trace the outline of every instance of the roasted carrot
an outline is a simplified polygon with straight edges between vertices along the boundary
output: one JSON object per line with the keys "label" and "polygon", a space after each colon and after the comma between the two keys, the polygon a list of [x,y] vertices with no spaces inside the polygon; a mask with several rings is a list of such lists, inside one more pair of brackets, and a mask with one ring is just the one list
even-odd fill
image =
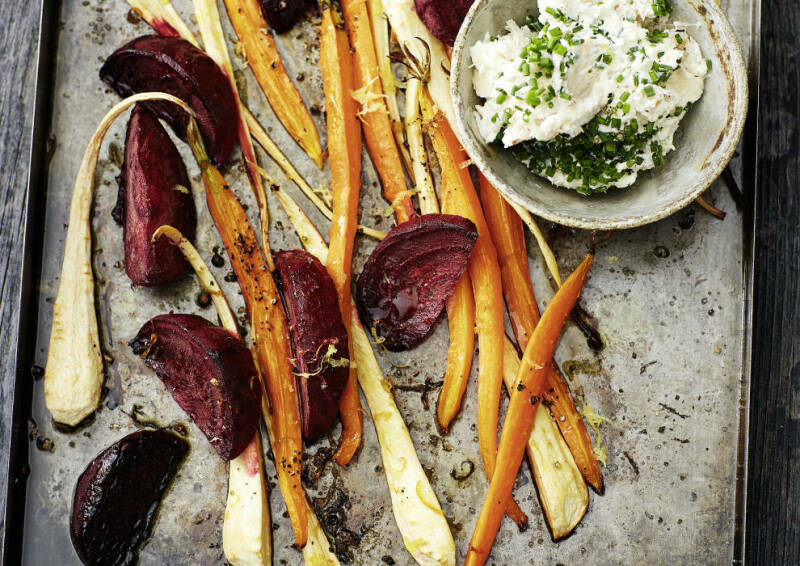
{"label": "roasted carrot", "polygon": [[268,30],[258,0],[225,0],[228,15],[235,31],[244,49],[245,55],[250,67],[275,114],[292,137],[320,168],[323,164],[322,153],[319,137],[311,117],[299,92],[287,73],[276,47],[272,34]]}
{"label": "roasted carrot", "polygon": [[567,317],[575,304],[586,280],[593,258],[590,253],[567,280],[551,301],[526,348],[519,371],[517,389],[512,393],[501,437],[496,472],[492,478],[489,490],[479,516],[469,547],[464,566],[482,566],[487,560],[502,520],[504,510],[511,498],[512,488],[524,455],[527,441],[532,431],[542,393],[545,388],[549,361],[553,355],[557,341]]}
{"label": "roasted carrot", "polygon": [[273,444],[279,485],[285,500],[295,534],[295,541],[298,547],[304,546],[307,540],[308,522],[304,492],[301,482],[302,460],[302,442],[299,404],[292,364],[287,319],[282,307],[282,303],[267,263],[259,247],[256,235],[243,208],[221,174],[210,162],[195,124],[191,121],[188,132],[189,144],[201,170],[209,210],[227,251],[247,305],[253,331],[253,347],[257,364],[274,411],[276,440]]}
{"label": "roasted carrot", "polygon": [[406,184],[403,166],[390,119],[382,86],[370,22],[365,0],[343,0],[341,3],[354,56],[356,89],[354,95],[360,107],[359,115],[368,151],[381,179],[384,197],[393,206],[398,222],[404,222],[416,214]]}
{"label": "roasted carrot", "polygon": [[[358,221],[358,205],[360,185],[361,150],[361,132],[358,124],[356,104],[352,96],[354,77],[350,47],[338,13],[328,0],[321,1],[322,17],[320,29],[320,64],[322,72],[327,120],[329,163],[331,172],[333,200],[331,227],[329,234],[330,243],[327,268],[336,286],[342,318],[349,330],[351,315],[351,265],[355,234]],[[343,427],[341,443],[335,456],[336,462],[343,466],[350,462],[361,442],[362,426],[362,410],[359,397],[355,368],[351,366],[348,382],[340,402],[340,411]],[[352,359],[352,346],[349,358]]]}
{"label": "roasted carrot", "polygon": [[[433,103],[423,94],[423,112],[428,120],[428,131],[441,168],[442,184],[442,208],[445,213],[457,214],[470,219],[476,225],[478,236],[469,261],[468,270],[472,284],[475,301],[475,318],[479,349],[478,368],[478,409],[477,426],[480,451],[487,477],[492,478],[496,462],[500,396],[503,380],[503,348],[504,336],[502,282],[496,250],[484,218],[480,203],[469,173],[467,157],[442,112],[433,113]],[[527,518],[512,498],[508,506],[509,516],[519,525],[527,524]]]}
{"label": "roasted carrot", "polygon": [[410,155],[404,144],[403,131],[403,123],[401,119],[397,97],[397,91],[395,78],[391,66],[390,32],[387,18],[384,13],[382,0],[367,0],[369,16],[371,24],[377,62],[383,91],[386,95],[385,99],[392,125],[393,131],[398,148],[411,178],[416,182],[415,174],[412,169]]}
{"label": "roasted carrot", "polygon": [[[483,175],[479,174],[482,204],[488,226],[498,251],[505,297],[512,326],[520,349],[524,351],[536,325],[539,321],[540,315],[530,277],[522,222],[519,216],[498,191],[488,181]],[[568,386],[555,363],[551,362],[547,378],[548,385],[545,389],[544,397],[572,453],[577,465],[587,482],[599,492],[603,490],[602,474],[582,417],[576,408]]]}
{"label": "roasted carrot", "polygon": [[527,254],[522,223],[520,218],[497,190],[488,181],[483,175],[479,173],[480,195],[487,224],[497,249],[509,318],[520,348],[524,350],[537,321],[539,312],[528,269]]}
{"label": "roasted carrot", "polygon": [[441,429],[446,432],[460,410],[464,393],[468,382],[474,355],[475,321],[475,302],[470,277],[466,272],[458,282],[454,292],[446,304],[449,330],[450,334],[446,368],[438,400],[437,411],[437,420]]}

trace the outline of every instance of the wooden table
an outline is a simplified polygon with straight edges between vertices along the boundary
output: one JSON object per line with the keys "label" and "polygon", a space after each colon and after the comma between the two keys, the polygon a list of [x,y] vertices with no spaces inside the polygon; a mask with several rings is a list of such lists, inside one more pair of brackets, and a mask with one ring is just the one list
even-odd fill
{"label": "wooden table", "polygon": [[[749,491],[747,505],[747,563],[795,566],[800,563],[800,189],[800,155],[798,123],[800,116],[800,23],[800,5],[794,0],[763,0],[760,91],[757,110],[759,122],[756,213],[757,225],[755,262],[753,372],[750,442]],[[39,2],[0,0],[0,141],[0,342],[0,518],[5,504],[7,458],[11,421],[9,389],[15,381],[10,369],[16,354],[17,333],[19,312],[15,310],[20,287],[23,213],[25,207],[37,50]]]}

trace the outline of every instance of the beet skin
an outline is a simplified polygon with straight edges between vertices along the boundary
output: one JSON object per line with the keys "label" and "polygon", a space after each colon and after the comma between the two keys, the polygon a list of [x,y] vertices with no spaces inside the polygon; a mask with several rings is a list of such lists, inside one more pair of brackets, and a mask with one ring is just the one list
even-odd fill
{"label": "beet skin", "polygon": [[401,351],[414,348],[428,336],[444,308],[447,300],[453,293],[458,280],[466,270],[470,254],[478,235],[474,224],[469,220],[459,216],[440,214],[430,214],[415,218],[397,226],[376,247],[368,259],[357,281],[355,296],[361,320],[368,330],[373,328],[378,335],[385,338],[384,345],[389,351]]}
{"label": "beet skin", "polygon": [[[281,251],[274,256],[285,307],[287,311],[300,395],[304,439],[316,438],[333,428],[337,416],[339,401],[347,381],[349,372],[347,361],[349,355],[348,334],[342,319],[334,283],[324,266],[312,255],[302,250]],[[326,356],[330,348],[333,355]]]}
{"label": "beet skin", "polygon": [[260,0],[263,15],[269,26],[277,33],[283,33],[288,31],[296,24],[309,8],[310,4],[309,0]]}
{"label": "beet skin", "polygon": [[179,436],[165,430],[143,430],[128,435],[106,449],[89,464],[78,480],[74,497],[70,524],[73,543],[83,563],[92,566],[128,566],[136,563],[139,546],[150,537],[154,520],[162,497],[189,449],[187,442]]}
{"label": "beet skin", "polygon": [[464,20],[474,0],[414,0],[415,10],[431,33],[441,41],[449,46],[453,46],[457,35]]}
{"label": "beet skin", "polygon": [[156,286],[173,281],[185,271],[188,265],[179,249],[163,239],[152,243],[152,235],[159,226],[167,224],[176,228],[190,240],[194,239],[196,227],[196,210],[190,190],[190,182],[180,154],[154,114],[143,105],[137,104],[132,112],[127,131],[125,146],[125,155],[119,182],[119,197],[112,214],[117,221],[124,224],[125,271],[135,285]]}
{"label": "beet skin", "polygon": [[[211,159],[216,165],[221,166],[227,161],[237,140],[239,121],[239,112],[230,82],[224,73],[208,55],[182,38],[148,35],[135,39],[116,50],[105,62],[100,71],[100,78],[107,83],[120,95],[125,97],[141,92],[162,92],[173,95],[183,100],[194,110],[200,131]],[[170,123],[178,136],[185,140],[189,116],[182,109],[167,101],[152,101],[144,103],[159,117]]]}
{"label": "beet skin", "polygon": [[223,460],[230,460],[238,456],[252,439],[258,427],[261,407],[260,382],[249,350],[239,337],[199,316],[184,314],[158,315],[146,323],[129,345],[161,379],[176,401],[205,435]]}

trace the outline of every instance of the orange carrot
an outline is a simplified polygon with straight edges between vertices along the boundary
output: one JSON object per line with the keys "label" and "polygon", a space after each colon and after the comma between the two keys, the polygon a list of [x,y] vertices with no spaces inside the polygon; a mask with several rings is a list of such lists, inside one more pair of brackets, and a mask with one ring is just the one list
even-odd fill
{"label": "orange carrot", "polygon": [[482,566],[486,562],[497,534],[506,507],[511,498],[512,488],[523,458],[527,441],[532,431],[536,412],[546,383],[549,362],[553,355],[560,332],[582,289],[594,257],[589,254],[556,294],[544,314],[525,350],[518,376],[518,386],[512,394],[501,437],[496,470],[474,531],[465,561],[465,566]]}
{"label": "orange carrot", "polygon": [[[483,175],[479,174],[482,202],[486,220],[499,256],[505,298],[512,326],[520,348],[524,351],[540,317],[539,309],[535,297],[528,268],[528,259],[521,219],[500,193],[488,181]],[[566,382],[558,370],[555,362],[551,362],[544,397],[585,480],[599,492],[603,491],[603,478],[585,424],[575,405]]]}
{"label": "orange carrot", "polygon": [[276,115],[292,137],[318,166],[323,167],[322,151],[318,134],[311,117],[300,94],[285,69],[272,36],[268,31],[258,0],[225,0],[228,16],[243,47],[249,65]]}
{"label": "orange carrot", "polygon": [[[478,197],[470,177],[467,157],[444,116],[438,111],[429,123],[429,133],[440,164],[442,180],[442,207],[444,212],[463,216],[474,222],[478,232],[478,238],[473,249],[468,267],[475,300],[476,326],[479,347],[478,386],[478,412],[477,425],[480,451],[487,477],[492,479],[497,455],[497,435],[499,416],[500,395],[502,386],[504,329],[502,285],[496,250],[486,224]],[[528,521],[514,501],[510,499],[508,513],[520,526]],[[432,105],[427,99],[423,107],[423,112],[430,113]]]}
{"label": "orange carrot", "polygon": [[[322,16],[320,31],[320,62],[326,106],[329,160],[332,180],[333,212],[329,237],[330,243],[327,268],[336,286],[342,318],[349,330],[351,317],[351,265],[354,241],[358,219],[358,205],[360,185],[361,145],[361,133],[358,125],[356,105],[352,97],[353,85],[353,68],[349,44],[339,16],[329,2],[321,2]],[[345,465],[351,460],[360,444],[362,431],[362,412],[357,385],[355,369],[351,365],[349,379],[340,402],[340,411],[343,427],[341,443],[335,457],[338,464]]]}
{"label": "orange carrot", "polygon": [[255,232],[250,224],[246,213],[218,170],[209,161],[196,127],[191,121],[188,135],[190,145],[201,170],[209,209],[227,251],[247,305],[253,331],[253,347],[257,364],[274,411],[276,441],[273,445],[279,484],[288,509],[298,547],[304,546],[307,540],[308,524],[304,492],[301,481],[302,461],[302,441],[299,403],[291,359],[288,325],[281,300],[267,263],[259,247]]}
{"label": "orange carrot", "polygon": [[351,44],[354,52],[356,89],[354,94],[361,108],[359,114],[368,151],[382,181],[384,198],[394,207],[398,222],[404,222],[416,214],[406,185],[403,167],[389,116],[381,81],[369,17],[365,0],[345,0],[341,2]]}
{"label": "orange carrot", "polygon": [[[450,334],[446,369],[437,404],[437,419],[440,427],[445,433],[460,410],[464,393],[469,379],[474,352],[475,301],[468,273],[464,273],[458,282],[454,292],[446,304]],[[428,168],[422,132],[422,120],[420,105],[421,80],[414,77],[413,72],[406,89],[406,109],[405,122],[413,169],[419,195],[420,210],[422,214],[435,214],[440,212],[439,203]],[[424,75],[423,66],[419,65],[417,71],[420,76]],[[428,107],[428,114],[433,115],[432,111]]]}
{"label": "orange carrot", "polygon": [[454,292],[446,304],[450,337],[445,375],[438,400],[437,415],[439,426],[446,432],[461,408],[462,400],[468,381],[474,354],[475,316],[475,303],[469,275],[465,273],[458,282]]}

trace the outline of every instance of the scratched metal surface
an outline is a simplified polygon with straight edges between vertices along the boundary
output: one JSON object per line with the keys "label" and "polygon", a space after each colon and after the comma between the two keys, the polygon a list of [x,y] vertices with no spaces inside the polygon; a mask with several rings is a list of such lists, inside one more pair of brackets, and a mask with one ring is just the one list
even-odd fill
{"label": "scratched metal surface", "polygon": [[[577,328],[569,327],[556,352],[580,405],[587,403],[607,419],[600,430],[607,452],[604,496],[592,494],[589,512],[572,537],[555,545],[547,531],[527,465],[515,491],[532,522],[528,531],[520,534],[507,520],[501,529],[490,564],[560,564],[720,564],[730,562],[734,552],[734,504],[744,321],[742,216],[720,182],[705,195],[729,214],[722,223],[695,206],[654,225],[617,234],[601,247],[582,302],[596,318],[606,346],[599,352],[591,351]],[[55,430],[44,407],[42,382],[36,382],[31,431],[31,468],[25,524],[24,561],[27,565],[79,564],[69,539],[68,518],[75,481],[90,459],[109,444],[137,428],[134,420],[187,423],[192,450],[162,505],[154,535],[141,552],[141,564],[224,564],[220,538],[226,483],[226,467],[126,343],[149,317],[171,310],[214,316],[196,305],[197,285],[190,276],[163,290],[132,288],[122,269],[121,230],[109,217],[116,195],[116,154],[121,154],[126,119],[120,119],[107,137],[97,175],[95,263],[105,348],[109,356],[107,393],[94,420],[73,434]],[[64,1],[59,29],[48,186],[36,364],[44,366],[53,298],[57,289],[68,204],[82,152],[96,124],[117,99],[96,77],[104,57],[125,41],[151,31],[146,24],[130,19],[124,0]],[[436,388],[425,407],[419,386],[442,379],[447,326],[440,323],[434,335],[415,351],[379,360],[395,386],[396,398],[455,535],[459,562],[464,554],[487,484],[480,469],[475,427],[474,378],[468,390],[462,413],[448,437],[440,438],[434,423]],[[364,445],[354,463],[343,470],[326,461],[337,434],[307,448],[308,465],[322,474],[307,486],[345,564],[413,564],[394,525],[374,428],[366,419]],[[317,59],[315,15],[279,41],[279,47],[310,108],[323,109]],[[310,182],[322,187],[328,183],[328,172],[316,170],[273,117],[249,70],[240,73],[250,106]],[[276,564],[301,564],[278,488],[271,494]],[[388,229],[373,168],[365,157],[361,222]],[[588,243],[587,233],[567,233],[554,244],[564,273],[576,266]],[[220,244],[199,190],[194,191],[200,218],[197,246],[208,262]],[[750,0],[728,0],[728,12],[747,54],[752,41]],[[300,246],[281,211],[272,201],[274,249]],[[252,213],[255,209],[239,160],[225,174]],[[537,252],[532,253],[531,268],[540,302],[553,294]],[[462,482],[450,476],[468,460],[478,464],[476,472]],[[360,238],[354,270],[358,272],[373,243]],[[223,283],[236,310],[244,305],[235,281]],[[184,151],[196,190],[200,187],[196,167]],[[226,257],[224,267],[212,268],[221,281],[230,270]],[[187,19],[192,3],[182,0],[176,6]],[[278,169],[262,155],[264,166],[285,182]],[[313,112],[324,143],[323,113]],[[321,216],[305,206],[319,226],[328,229]],[[275,486],[274,468],[268,463],[269,479]],[[246,68],[235,55],[234,66]]]}

